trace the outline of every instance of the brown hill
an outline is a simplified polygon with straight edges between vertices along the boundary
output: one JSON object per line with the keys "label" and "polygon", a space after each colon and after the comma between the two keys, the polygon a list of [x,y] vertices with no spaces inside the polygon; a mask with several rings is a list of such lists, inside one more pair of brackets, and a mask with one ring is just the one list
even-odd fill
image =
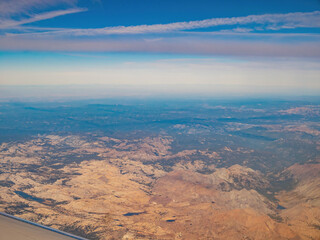
{"label": "brown hill", "polygon": [[292,190],[287,192],[283,191],[277,196],[280,201],[280,204],[287,209],[281,210],[281,215],[285,222],[304,239],[320,239],[320,164],[306,164],[302,165],[296,164],[287,169],[284,173],[290,174],[293,176],[297,183],[296,187]]}

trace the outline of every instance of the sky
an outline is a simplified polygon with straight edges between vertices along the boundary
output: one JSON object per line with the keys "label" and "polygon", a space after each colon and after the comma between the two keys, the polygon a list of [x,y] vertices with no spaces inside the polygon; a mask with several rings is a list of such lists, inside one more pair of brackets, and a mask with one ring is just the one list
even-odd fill
{"label": "sky", "polygon": [[102,97],[106,96],[179,95],[183,96],[197,95],[201,96],[252,95],[320,95],[320,0],[279,0],[275,1],[229,0],[177,0],[173,1],[161,0],[9,0],[0,2],[0,98],[43,96],[71,96]]}

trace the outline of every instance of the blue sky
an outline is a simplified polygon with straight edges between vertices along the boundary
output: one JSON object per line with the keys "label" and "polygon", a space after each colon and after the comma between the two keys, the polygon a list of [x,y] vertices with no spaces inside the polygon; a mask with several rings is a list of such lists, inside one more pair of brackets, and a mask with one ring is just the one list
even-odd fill
{"label": "blue sky", "polygon": [[320,90],[320,1],[316,0],[241,1],[237,0],[212,1],[125,0],[46,0],[9,0],[0,2],[0,85],[51,85],[59,85],[122,86],[147,87],[148,91],[170,88],[173,92],[182,92],[193,87],[200,93],[205,92],[209,95],[218,93],[265,94],[271,93],[316,95]]}

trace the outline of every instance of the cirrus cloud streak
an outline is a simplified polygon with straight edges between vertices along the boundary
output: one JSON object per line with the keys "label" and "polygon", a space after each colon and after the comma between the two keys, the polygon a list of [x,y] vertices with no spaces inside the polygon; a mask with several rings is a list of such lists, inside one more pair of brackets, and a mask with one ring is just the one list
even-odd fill
{"label": "cirrus cloud streak", "polygon": [[[241,17],[218,18],[214,18],[197,21],[179,22],[164,24],[141,25],[131,26],[117,26],[100,28],[80,29],[68,29],[48,31],[40,33],[38,32],[34,34],[49,35],[64,35],[87,36],[107,35],[128,34],[137,34],[160,33],[182,31],[207,28],[221,26],[227,26],[234,25],[239,26],[251,24],[255,24],[256,26],[255,30],[260,31],[268,29],[269,30],[289,29],[298,28],[320,28],[320,11],[315,11],[313,12],[298,12],[282,14],[274,14],[252,15]],[[22,21],[21,25],[25,23]]]}
{"label": "cirrus cloud streak", "polygon": [[[60,10],[47,12],[33,15],[26,19],[18,20],[19,21],[9,20],[0,20],[0,29],[8,29],[17,27],[22,25],[25,24],[36,22],[61,16],[69,14],[77,13],[82,12],[87,10],[88,9],[80,8],[72,8],[74,9]],[[39,28],[37,29],[41,30],[41,28]]]}

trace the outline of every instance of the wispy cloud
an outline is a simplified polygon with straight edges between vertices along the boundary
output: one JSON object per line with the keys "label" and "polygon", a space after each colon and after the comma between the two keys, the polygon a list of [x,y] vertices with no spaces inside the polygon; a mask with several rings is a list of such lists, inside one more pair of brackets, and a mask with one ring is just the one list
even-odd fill
{"label": "wispy cloud", "polygon": [[[19,29],[21,33],[29,28],[22,25],[32,23],[61,16],[68,14],[76,13],[86,11],[86,9],[76,7],[77,0],[7,0],[5,1],[0,1],[0,27],[3,31],[8,30]],[[38,28],[37,32],[38,31],[43,31],[47,28]]]}
{"label": "wispy cloud", "polygon": [[277,27],[278,29],[292,27],[290,28],[305,27],[320,27],[320,11],[316,11],[314,12],[310,12],[304,13],[300,12],[284,14],[274,14],[252,15],[242,17],[220,18],[215,18],[198,21],[180,22],[165,24],[144,25],[132,26],[128,26],[108,27],[100,29],[80,29],[69,32],[71,33],[79,35],[104,34],[128,34],[147,33],[166,32],[184,30],[189,30],[213,27],[219,26],[234,25],[244,25],[253,23],[258,24],[266,24],[266,27]]}
{"label": "wispy cloud", "polygon": [[[133,34],[163,33],[170,32],[185,31],[197,29],[201,29],[220,26],[244,26],[250,24],[255,24],[260,27],[254,29],[256,30],[261,31],[268,29],[275,30],[291,28],[316,28],[320,27],[320,11],[315,11],[313,12],[298,12],[283,14],[274,14],[252,15],[241,17],[219,18],[213,18],[199,21],[177,22],[166,24],[139,25],[133,26],[120,26],[100,28],[82,29],[66,29],[41,33],[43,34],[52,35],[52,34],[59,35],[91,36],[104,35]],[[236,30],[242,30],[246,28],[237,27]]]}
{"label": "wispy cloud", "polygon": [[[86,9],[80,8],[72,8],[74,9],[60,10],[47,12],[33,15],[26,19],[24,19],[17,21],[5,19],[4,20],[0,20],[0,28],[5,29],[12,28],[23,25],[24,24],[36,22],[61,16],[69,14],[77,13],[81,12],[86,11]],[[42,29],[40,28],[39,28],[37,29]]]}
{"label": "wispy cloud", "polygon": [[5,1],[0,1],[0,17],[10,17],[14,15],[28,14],[29,13],[35,10],[42,10],[45,8],[56,6],[56,5],[61,4],[65,6],[74,6],[77,2],[77,0],[7,0]]}
{"label": "wispy cloud", "polygon": [[[169,53],[248,56],[304,57],[320,57],[319,34],[301,34],[297,36],[288,33],[274,32],[278,34],[276,41],[271,40],[270,31],[275,30],[293,28],[320,28],[320,11],[308,12],[297,12],[282,14],[267,14],[238,17],[214,18],[196,21],[176,22],[165,24],[137,25],[133,26],[112,26],[101,28],[91,28],[87,29],[75,28],[55,28],[39,27],[32,23],[68,14],[78,13],[87,10],[74,6],[69,9],[32,13],[30,9],[40,0],[10,0],[21,4],[13,12],[26,11],[26,13],[18,18],[8,17],[0,14],[0,28],[2,36],[0,34],[0,50],[29,50],[52,51],[115,51]],[[286,37],[300,39],[298,41],[281,42]],[[57,0],[57,2],[66,2],[70,5],[74,0],[67,1]],[[246,36],[245,40],[237,38],[239,35]],[[48,0],[49,4],[53,4],[54,0]],[[266,38],[267,31],[269,36]],[[31,4],[26,6],[27,2]],[[259,34],[264,36],[257,36]]]}

